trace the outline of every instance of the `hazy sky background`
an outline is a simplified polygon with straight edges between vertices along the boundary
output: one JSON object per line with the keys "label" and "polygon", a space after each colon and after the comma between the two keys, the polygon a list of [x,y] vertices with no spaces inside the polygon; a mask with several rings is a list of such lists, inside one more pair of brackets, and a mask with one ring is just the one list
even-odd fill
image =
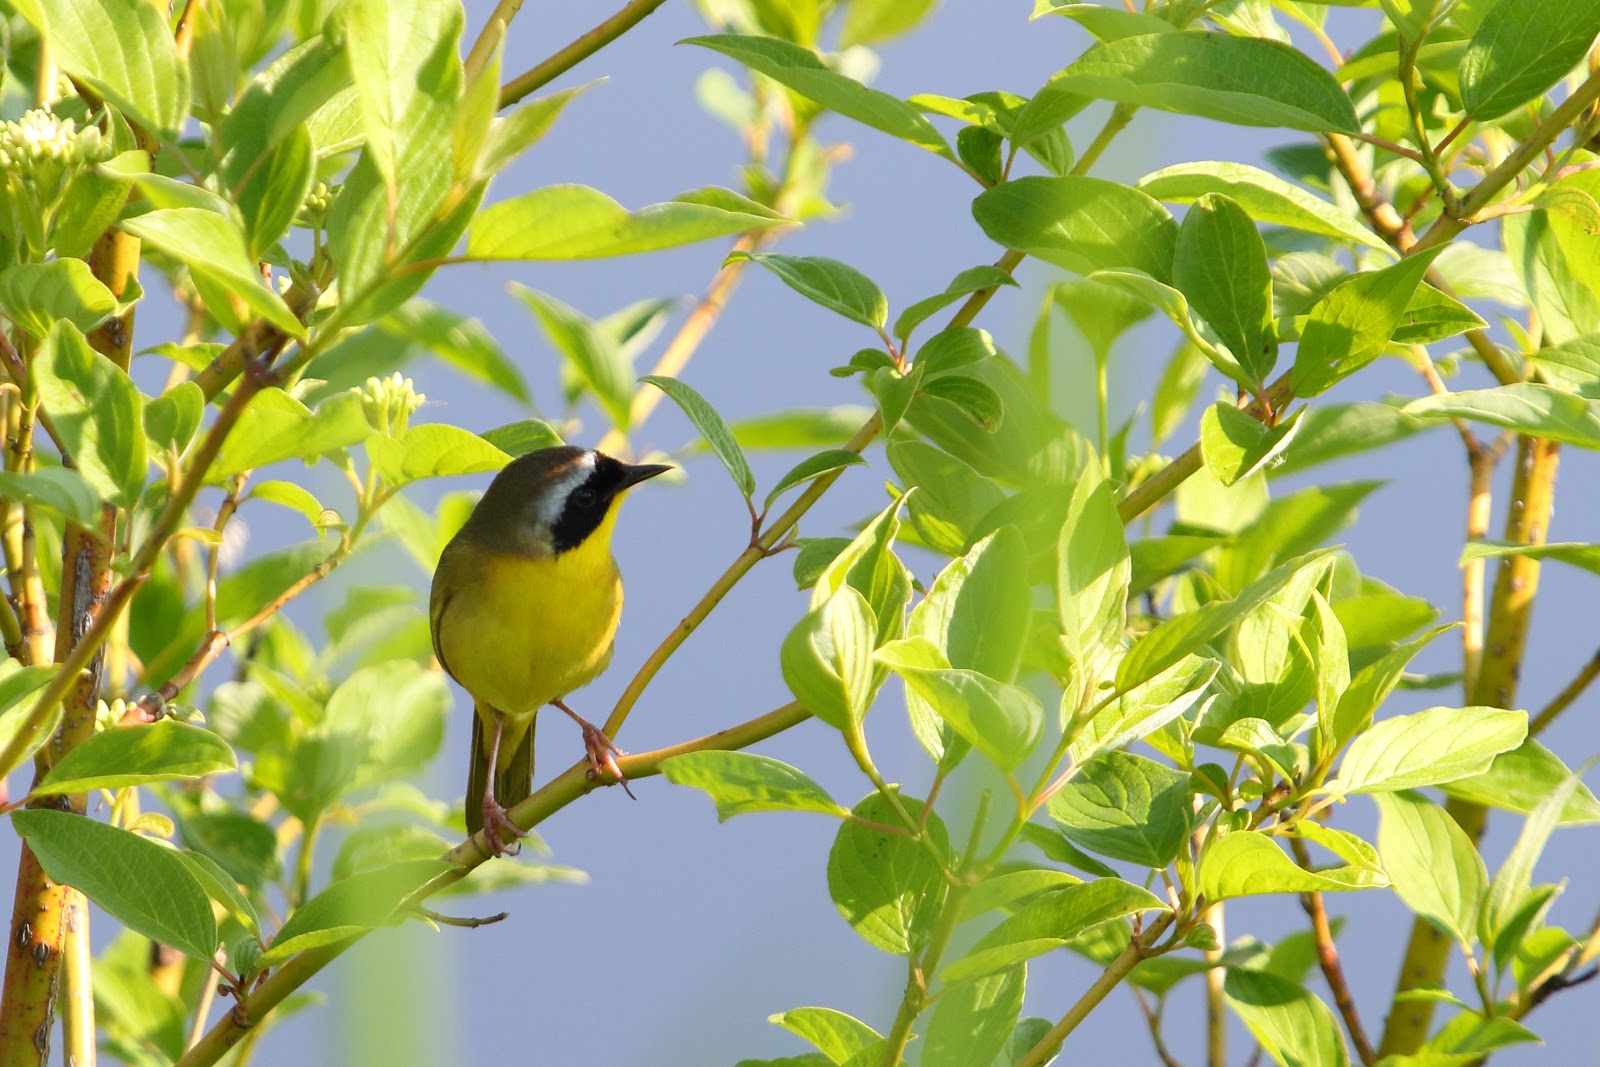
{"label": "hazy sky background", "polygon": [[[803,1004],[836,1007],[886,1031],[905,980],[904,963],[863,943],[833,909],[824,870],[836,822],[820,815],[752,815],[719,826],[706,796],[653,779],[636,784],[637,804],[615,789],[593,794],[540,828],[558,862],[588,871],[589,885],[530,887],[492,897],[450,901],[446,910],[483,914],[509,908],[511,919],[486,929],[430,931],[417,924],[371,937],[318,981],[331,998],[274,1034],[254,1062],[409,1064],[515,1063],[716,1067],[808,1050],[765,1017]],[[686,3],[675,2],[550,88],[609,78],[574,102],[549,136],[496,183],[491,199],[558,182],[589,183],[635,209],[705,184],[735,186],[743,152],[735,136],[694,103],[695,78],[720,58],[672,42],[706,30]],[[893,311],[942,288],[955,273],[1000,254],[971,220],[972,181],[932,155],[834,116],[819,124],[819,136],[855,146],[831,188],[848,213],[786,238],[784,252],[835,256],[866,272],[886,290]],[[630,497],[616,537],[629,597],[612,670],[570,702],[599,721],[635,668],[745,545],[744,505],[713,458],[691,460],[687,486],[648,485]],[[745,720],[788,701],[776,650],[804,606],[784,555],[757,567],[662,672],[617,740],[635,752],[673,743]],[[826,375],[872,336],[808,303],[762,272],[752,272],[683,376],[731,418],[786,407],[866,402],[858,384]],[[1445,428],[1358,462],[1314,470],[1316,482],[1388,475],[1345,538],[1365,571],[1459,616],[1457,565],[1467,477],[1459,441]],[[507,281],[544,290],[596,317],[645,297],[698,294],[719,266],[723,242],[636,258],[588,263],[446,268],[425,293],[435,301],[480,318],[524,369],[547,411],[560,411],[556,360]],[[1004,89],[1028,95],[1081,51],[1086,37],[1067,19],[1028,20],[1031,3],[950,0],[918,30],[886,50],[877,86],[899,96]],[[1257,161],[1262,149],[1297,137],[1142,112],[1095,173],[1125,180],[1172,163],[1219,158]],[[1537,709],[1594,650],[1593,576],[1547,566],[1521,701]],[[1379,1031],[1409,915],[1387,890],[1327,899],[1334,913],[1358,912],[1341,943],[1369,1029]],[[1501,1055],[1496,1063],[1595,1063],[1593,1017],[1599,983],[1553,997],[1532,1020],[1550,1045]],[[1130,994],[1120,989],[1069,1039],[1064,1062],[1157,1062]],[[419,416],[485,429],[525,416],[512,402],[430,361],[409,368],[431,403]],[[804,769],[848,805],[869,790],[831,729],[809,723],[757,749]],[[506,73],[522,71],[593,24],[611,5],[530,3],[512,26]],[[1574,879],[1552,920],[1580,930],[1600,903],[1592,829],[1561,830],[1538,874]],[[931,775],[892,685],[869,721],[874,754],[887,776],[920,796]],[[802,533],[829,536],[882,506],[887,468],[876,451],[871,469],[852,469],[803,523]],[[978,321],[1007,350],[1020,352],[1049,269],[1029,261]],[[1162,326],[1126,337],[1114,360],[1113,408],[1119,421],[1171,352],[1171,332]],[[1060,952],[1030,967],[1027,1013],[1058,1017],[1095,976],[1090,963]],[[1552,541],[1594,539],[1593,456],[1566,453]],[[1227,934],[1272,937],[1305,924],[1292,898],[1232,903]],[[445,751],[425,785],[436,796],[459,797],[465,777],[469,714],[460,697]],[[348,583],[388,581],[404,567],[422,596],[428,578],[396,551],[351,566],[311,606],[335,604]],[[1187,1064],[1202,1062],[1198,982],[1168,1010],[1168,1043]],[[1600,747],[1588,695],[1546,737],[1574,765]],[[551,713],[538,739],[540,781],[581,755],[576,729]],[[636,439],[641,446],[680,449],[694,431],[665,403]],[[1389,361],[1358,377],[1360,396],[1421,391],[1409,369]],[[1087,352],[1072,339],[1059,345],[1057,379],[1064,394],[1087,387]],[[1519,821],[1494,815],[1490,869],[1509,846]],[[798,455],[752,457],[764,490]],[[1081,150],[1105,116],[1100,104],[1070,127]],[[1340,818],[1369,835],[1376,815],[1360,798]],[[1447,635],[1423,664],[1451,670],[1459,654]],[[420,486],[424,505],[445,489],[482,488],[487,477]],[[141,346],[165,339],[158,315],[140,312]],[[1401,696],[1392,707],[1460,702],[1449,692]],[[1253,1047],[1235,1025],[1231,1062],[1243,1063]],[[493,4],[469,2],[469,41]],[[938,569],[929,555],[907,558],[924,581]],[[593,444],[605,428],[592,418],[575,441]],[[643,373],[682,316],[640,360]],[[1192,426],[1168,446],[1187,447]]]}

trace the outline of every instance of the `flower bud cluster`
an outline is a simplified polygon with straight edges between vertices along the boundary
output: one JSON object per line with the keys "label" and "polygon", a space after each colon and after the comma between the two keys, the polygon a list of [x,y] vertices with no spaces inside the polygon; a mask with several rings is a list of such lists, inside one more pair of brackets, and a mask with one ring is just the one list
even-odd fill
{"label": "flower bud cluster", "polygon": [[369,420],[378,430],[395,437],[403,435],[407,429],[409,417],[425,402],[426,396],[415,391],[413,381],[396,372],[384,379],[369,377],[357,392],[362,396],[363,409]]}

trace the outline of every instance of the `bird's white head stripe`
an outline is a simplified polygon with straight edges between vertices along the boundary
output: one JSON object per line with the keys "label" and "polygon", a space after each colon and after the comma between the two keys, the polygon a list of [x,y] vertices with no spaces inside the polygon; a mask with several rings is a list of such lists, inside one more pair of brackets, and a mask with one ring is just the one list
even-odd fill
{"label": "bird's white head stripe", "polygon": [[569,494],[585,482],[593,473],[596,463],[594,451],[587,451],[580,456],[565,475],[551,486],[547,495],[541,500],[538,511],[539,522],[547,529],[553,528],[559,519]]}

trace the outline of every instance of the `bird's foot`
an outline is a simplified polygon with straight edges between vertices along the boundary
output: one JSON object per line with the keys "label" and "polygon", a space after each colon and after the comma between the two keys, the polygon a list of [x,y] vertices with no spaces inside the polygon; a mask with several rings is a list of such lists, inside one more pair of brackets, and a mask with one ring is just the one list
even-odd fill
{"label": "bird's foot", "polygon": [[[483,813],[484,819],[483,830],[484,840],[490,851],[492,856],[516,856],[520,851],[520,838],[525,836],[525,832],[515,825],[510,819],[505,808],[498,803],[492,796],[486,794],[483,801]],[[511,839],[509,844],[506,843],[506,836]]]}
{"label": "bird's foot", "polygon": [[590,765],[589,778],[603,782],[605,774],[611,776],[632,799],[637,799],[631,792],[625,776],[614,757],[626,754],[615,745],[603,731],[587,722],[583,724],[583,735],[587,759]]}

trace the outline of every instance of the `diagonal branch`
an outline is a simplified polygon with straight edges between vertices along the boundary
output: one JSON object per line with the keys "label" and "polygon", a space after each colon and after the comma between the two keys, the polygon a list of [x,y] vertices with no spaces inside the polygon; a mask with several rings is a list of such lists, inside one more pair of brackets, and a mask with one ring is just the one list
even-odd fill
{"label": "diagonal branch", "polygon": [[529,70],[514,78],[502,87],[499,104],[502,109],[516,103],[573,67],[625,33],[662,5],[666,0],[631,0],[623,8]]}
{"label": "diagonal branch", "polygon": [[[242,1012],[229,1013],[175,1063],[173,1067],[204,1067],[213,1064],[250,1033],[252,1024],[261,1020],[289,995],[362,938],[363,934],[297,954],[272,973],[251,994]],[[671,747],[617,759],[625,775],[631,782],[660,773],[661,764],[672,756],[701,751],[738,751],[804,722],[811,714],[795,702],[729,729]],[[509,815],[518,827],[528,831],[602,784],[588,777],[588,763],[583,759],[510,810]],[[479,834],[452,849],[443,858],[458,865],[457,870],[429,885],[430,892],[436,892],[470,874],[491,856]]]}

